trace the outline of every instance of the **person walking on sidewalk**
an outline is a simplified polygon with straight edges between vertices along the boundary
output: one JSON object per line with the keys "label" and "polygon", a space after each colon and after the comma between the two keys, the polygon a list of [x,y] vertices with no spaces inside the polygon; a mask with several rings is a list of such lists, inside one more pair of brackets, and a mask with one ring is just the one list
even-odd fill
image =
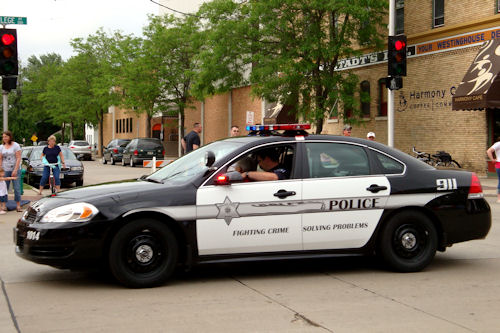
{"label": "person walking on sidewalk", "polygon": [[202,125],[199,123],[194,123],[193,128],[194,129],[183,138],[181,139],[181,143],[185,153],[186,154],[190,152],[199,148],[200,146],[200,137],[199,135],[202,131]]}
{"label": "person walking on sidewalk", "polygon": [[[15,142],[13,136],[12,132],[8,131],[4,131],[2,135],[2,140],[3,144],[0,148],[0,166],[4,169],[5,173],[5,177],[16,177],[12,182],[14,190],[14,199],[16,203],[16,209],[18,212],[22,212],[20,204],[21,198],[20,181],[21,153],[21,148],[19,144]],[[7,179],[6,184],[8,190],[11,181]]]}
{"label": "person walking on sidewalk", "polygon": [[495,162],[495,167],[497,175],[499,180],[497,188],[497,203],[500,203],[500,137],[498,137],[496,142],[486,151],[488,156],[490,160]]}

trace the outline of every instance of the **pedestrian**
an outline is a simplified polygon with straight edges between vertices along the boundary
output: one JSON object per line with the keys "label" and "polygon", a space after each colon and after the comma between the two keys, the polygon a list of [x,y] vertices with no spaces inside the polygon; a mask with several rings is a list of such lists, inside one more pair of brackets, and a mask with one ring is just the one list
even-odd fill
{"label": "pedestrian", "polygon": [[[60,189],[60,164],[62,163],[63,168],[66,167],[65,163],[64,156],[59,145],[56,145],[56,140],[55,136],[51,135],[48,139],[48,145],[44,147],[42,153],[41,158],[44,164],[43,174],[40,181],[39,194],[41,195],[44,187],[47,183],[48,179],[50,175],[50,169],[52,168],[56,189],[58,193]],[[49,164],[56,164],[58,165],[48,165]]]}
{"label": "pedestrian", "polygon": [[[21,148],[19,144],[15,141],[12,132],[8,131],[4,131],[2,134],[2,140],[3,144],[0,148],[0,165],[3,169],[6,177],[13,177],[12,182],[14,190],[14,199],[16,203],[16,209],[18,212],[22,212],[20,203],[21,199],[20,188],[20,181],[21,153]],[[11,181],[12,180],[6,180],[6,187],[8,191]]]}
{"label": "pedestrian", "polygon": [[490,160],[495,162],[495,167],[499,182],[498,181],[497,190],[497,203],[500,203],[500,137],[498,137],[496,142],[486,151],[488,156]]}
{"label": "pedestrian", "polygon": [[192,131],[187,134],[181,141],[182,146],[186,154],[190,152],[199,148],[200,146],[200,137],[199,135],[202,131],[202,125],[198,122],[194,123]]}
{"label": "pedestrian", "polygon": [[7,210],[7,209],[6,205],[8,201],[8,193],[7,186],[5,181],[8,180],[13,180],[16,178],[14,177],[5,177],[5,172],[1,166],[0,169],[0,214],[5,214]]}
{"label": "pedestrian", "polygon": [[352,126],[348,124],[346,124],[343,129],[343,135],[346,136],[351,136]]}
{"label": "pedestrian", "polygon": [[234,124],[231,128],[230,135],[232,137],[240,136],[239,135],[239,127],[235,125]]}
{"label": "pedestrian", "polygon": [[367,135],[367,139],[373,141],[375,141],[375,133],[373,132],[368,132]]}

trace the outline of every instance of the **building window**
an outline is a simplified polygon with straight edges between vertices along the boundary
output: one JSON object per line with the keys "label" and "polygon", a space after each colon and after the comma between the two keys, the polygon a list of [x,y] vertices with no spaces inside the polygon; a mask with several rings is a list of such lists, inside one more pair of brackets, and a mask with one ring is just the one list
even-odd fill
{"label": "building window", "polygon": [[385,78],[381,78],[378,82],[379,91],[379,95],[378,116],[380,117],[386,117],[387,115],[387,98],[386,83]]}
{"label": "building window", "polygon": [[396,0],[396,16],[395,29],[395,33],[396,35],[405,33],[404,32],[404,0]]}
{"label": "building window", "polygon": [[129,127],[130,125],[130,132],[133,132],[133,118],[130,118]]}
{"label": "building window", "polygon": [[439,27],[444,25],[444,0],[433,0],[433,27]]}
{"label": "building window", "polygon": [[117,118],[115,121],[115,133],[120,133],[118,131],[119,121]]}
{"label": "building window", "polygon": [[125,125],[126,132],[129,132],[129,118],[127,118],[126,121],[126,127]]}
{"label": "building window", "polygon": [[369,81],[362,81],[360,85],[360,91],[361,111],[361,116],[364,118],[370,118],[370,97],[371,99],[370,92],[370,85]]}

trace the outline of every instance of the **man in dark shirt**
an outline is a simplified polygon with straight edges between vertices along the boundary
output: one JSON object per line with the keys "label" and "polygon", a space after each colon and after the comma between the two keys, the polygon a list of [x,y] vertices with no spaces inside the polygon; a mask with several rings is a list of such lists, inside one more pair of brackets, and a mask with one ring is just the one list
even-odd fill
{"label": "man in dark shirt", "polygon": [[186,154],[190,152],[199,148],[200,146],[200,139],[199,135],[202,131],[202,127],[200,123],[194,123],[193,128],[193,130],[186,135],[181,141],[182,146]]}
{"label": "man in dark shirt", "polygon": [[280,180],[287,179],[290,177],[290,172],[284,166],[279,164],[275,149],[265,149],[259,151],[256,153],[258,162],[261,169],[266,171],[250,171],[241,173],[243,179],[247,178],[247,179],[255,181]]}

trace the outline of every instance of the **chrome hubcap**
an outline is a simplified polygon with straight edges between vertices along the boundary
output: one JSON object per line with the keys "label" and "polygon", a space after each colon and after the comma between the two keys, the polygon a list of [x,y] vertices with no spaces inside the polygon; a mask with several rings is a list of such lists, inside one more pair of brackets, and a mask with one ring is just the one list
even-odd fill
{"label": "chrome hubcap", "polygon": [[406,233],[402,235],[401,240],[402,246],[406,249],[411,249],[415,247],[417,242],[417,240],[414,234],[412,233]]}
{"label": "chrome hubcap", "polygon": [[136,253],[135,254],[138,261],[142,263],[146,263],[150,261],[153,257],[153,252],[154,254],[152,247],[148,245],[141,245],[136,249]]}

